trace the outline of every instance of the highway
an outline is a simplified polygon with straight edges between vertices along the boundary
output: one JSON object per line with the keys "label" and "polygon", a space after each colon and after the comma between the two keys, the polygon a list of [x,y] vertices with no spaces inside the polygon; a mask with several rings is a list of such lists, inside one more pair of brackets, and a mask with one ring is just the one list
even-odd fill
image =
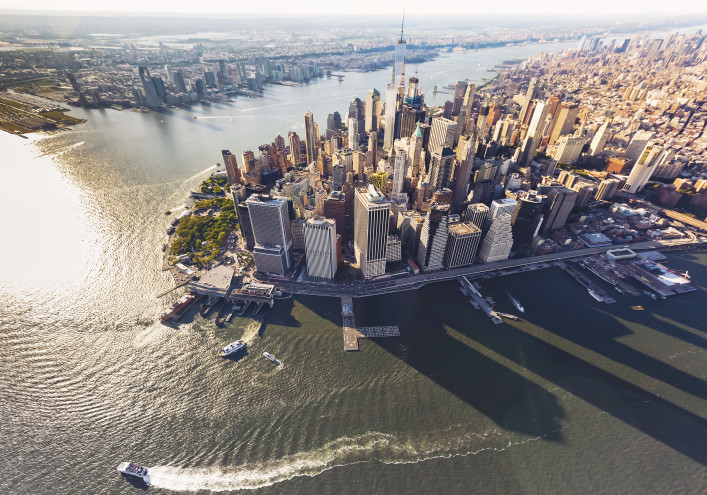
{"label": "highway", "polygon": [[351,282],[330,283],[305,281],[299,282],[289,280],[260,278],[261,282],[274,284],[288,293],[334,297],[346,296],[355,297],[366,297],[395,292],[417,289],[427,284],[457,279],[462,276],[495,275],[503,275],[506,270],[527,267],[532,270],[535,265],[551,266],[557,262],[591,256],[622,247],[628,247],[633,250],[663,249],[700,243],[693,234],[689,239],[680,239],[660,241],[648,241],[626,245],[615,245],[582,249],[486,264],[480,264],[454,269],[416,275],[407,274],[379,277],[375,279]]}

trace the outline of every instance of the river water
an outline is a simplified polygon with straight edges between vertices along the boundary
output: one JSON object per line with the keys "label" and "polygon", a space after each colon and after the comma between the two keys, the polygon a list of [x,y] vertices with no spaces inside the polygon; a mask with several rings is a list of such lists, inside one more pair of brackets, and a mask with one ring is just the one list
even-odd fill
{"label": "river water", "polygon": [[[554,269],[482,281],[483,292],[494,297],[500,309],[514,312],[506,293],[514,294],[527,308],[522,320],[495,327],[465,300],[454,283],[435,284],[424,289],[356,301],[356,321],[361,325],[399,324],[402,337],[362,341],[359,353],[344,353],[339,299],[302,297],[278,301],[261,328],[262,315],[236,319],[222,330],[192,311],[174,328],[156,322],[160,310],[177,296],[156,297],[174,283],[161,268],[161,250],[169,220],[162,212],[184,205],[189,190],[205,178],[226,147],[236,154],[302,127],[302,114],[309,109],[323,125],[330,110],[346,111],[349,101],[376,86],[383,94],[389,71],[347,75],[345,81],[322,80],[300,87],[268,86],[264,97],[156,113],[73,110],[89,122],[62,133],[23,139],[0,132],[0,178],[5,196],[0,261],[0,494],[131,494],[138,489],[115,472],[118,463],[127,459],[151,467],[154,493],[256,491],[260,493],[699,493],[707,484],[707,434],[707,328],[704,317],[707,253],[694,251],[670,255],[669,266],[690,272],[697,292],[656,301],[617,294],[617,305],[600,305],[563,272]],[[458,79],[489,77],[486,69],[504,60],[567,44],[494,49],[449,55],[416,67],[429,103],[439,104],[450,95],[429,92]],[[216,355],[218,348],[241,337],[249,341],[249,354],[235,362]],[[266,349],[283,362],[278,368],[260,356]],[[630,311],[631,304],[642,304],[647,311]]]}

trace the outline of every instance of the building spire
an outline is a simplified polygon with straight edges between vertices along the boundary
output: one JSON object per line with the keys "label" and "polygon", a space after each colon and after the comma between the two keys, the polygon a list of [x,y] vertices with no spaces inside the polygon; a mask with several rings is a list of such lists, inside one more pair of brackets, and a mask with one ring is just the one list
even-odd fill
{"label": "building spire", "polygon": [[400,41],[401,43],[405,40],[403,40],[404,22],[404,9],[403,12],[401,27],[401,32]]}

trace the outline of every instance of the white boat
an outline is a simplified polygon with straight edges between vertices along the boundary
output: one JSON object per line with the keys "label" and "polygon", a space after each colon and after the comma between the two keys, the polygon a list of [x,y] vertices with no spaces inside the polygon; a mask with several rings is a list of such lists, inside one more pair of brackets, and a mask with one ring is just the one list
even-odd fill
{"label": "white boat", "polygon": [[147,468],[134,463],[124,462],[118,465],[117,470],[123,474],[131,477],[141,479],[147,486],[151,486],[151,481],[148,472]]}
{"label": "white boat", "polygon": [[509,297],[512,303],[516,309],[522,313],[524,313],[524,308],[521,304],[517,299],[510,295],[509,296]]}
{"label": "white boat", "polygon": [[219,353],[221,357],[226,357],[234,354],[246,348],[247,346],[246,342],[242,340],[239,340],[228,345],[221,349],[220,353]]}
{"label": "white boat", "polygon": [[591,289],[587,289],[589,294],[596,300],[599,302],[604,302],[604,298],[599,295]]}
{"label": "white boat", "polygon": [[275,364],[279,364],[278,360],[271,354],[267,352],[265,352],[264,351],[263,356]]}

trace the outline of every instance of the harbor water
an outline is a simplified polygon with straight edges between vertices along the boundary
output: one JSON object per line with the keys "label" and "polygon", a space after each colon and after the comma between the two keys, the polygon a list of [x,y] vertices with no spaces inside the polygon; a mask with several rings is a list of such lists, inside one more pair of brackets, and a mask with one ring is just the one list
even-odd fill
{"label": "harbor water", "polygon": [[[345,114],[349,101],[375,87],[383,93],[389,71],[320,80],[298,87],[268,86],[262,98],[236,98],[233,102],[148,113],[72,110],[88,122],[61,133],[24,139],[0,132],[0,175],[6,205],[0,259],[0,494],[95,494],[138,493],[139,489],[115,471],[121,461],[134,461],[150,468],[154,493],[419,493],[702,493],[707,483],[707,328],[704,309],[707,287],[707,251],[669,253],[667,265],[690,274],[697,291],[663,300],[612,293],[617,304],[600,304],[566,273],[556,268],[481,281],[481,292],[497,301],[497,310],[518,315],[507,294],[512,294],[526,308],[520,319],[495,326],[448,281],[419,290],[355,300],[356,321],[359,326],[398,325],[402,336],[360,341],[360,352],[344,353],[340,302],[337,298],[301,297],[279,300],[268,313],[248,314],[220,328],[192,308],[177,326],[158,323],[159,312],[181,294],[156,297],[174,284],[162,267],[162,247],[171,218],[163,213],[183,206],[190,190],[211,172],[223,148],[238,154],[295,129],[303,138],[303,113],[310,109],[321,124],[332,109]],[[416,67],[428,103],[440,104],[451,95],[430,92],[458,79],[480,80],[498,62],[568,45],[553,44],[493,49],[445,56]],[[248,353],[228,360],[218,357],[219,348],[241,338],[248,342]],[[264,350],[277,357],[280,367],[261,356]]]}

